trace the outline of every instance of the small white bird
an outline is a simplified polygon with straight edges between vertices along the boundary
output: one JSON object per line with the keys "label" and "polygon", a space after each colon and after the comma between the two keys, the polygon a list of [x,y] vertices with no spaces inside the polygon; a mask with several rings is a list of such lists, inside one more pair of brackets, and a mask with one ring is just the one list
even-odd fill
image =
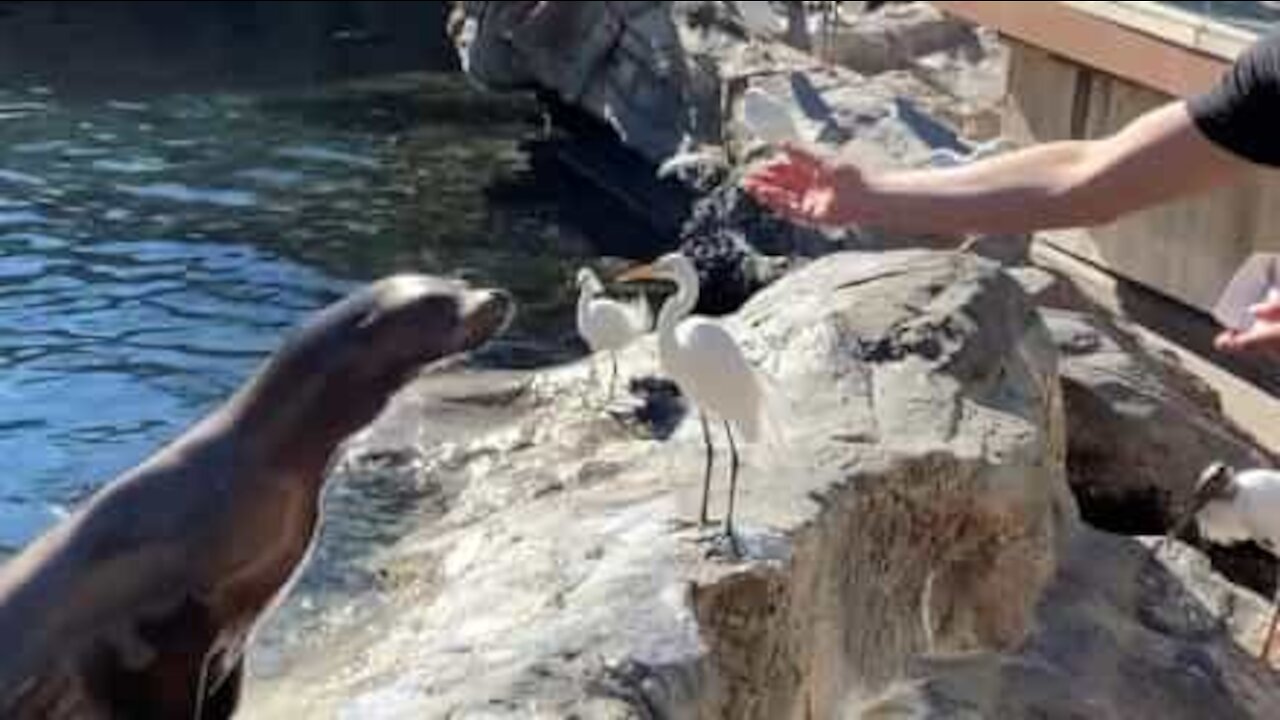
{"label": "small white bird", "polygon": [[[1229,545],[1253,541],[1275,554],[1280,551],[1280,470],[1254,469],[1237,472],[1221,463],[1214,463],[1203,472],[1196,485],[1187,512],[1167,535],[1165,541],[1180,535],[1192,521],[1196,522],[1203,537],[1216,544]],[[1261,654],[1262,659],[1268,659],[1280,618],[1280,587],[1278,585],[1276,603]]]}
{"label": "small white bird", "polygon": [[617,375],[616,353],[647,332],[652,326],[652,314],[645,298],[641,295],[631,302],[622,302],[604,296],[604,285],[590,268],[581,268],[577,275],[577,284],[579,291],[576,320],[578,332],[593,353],[608,352],[610,357],[611,371],[607,396],[612,401]]}
{"label": "small white bird", "polygon": [[714,455],[706,413],[714,414],[722,420],[730,449],[730,480],[728,504],[722,531],[735,555],[739,553],[733,525],[739,459],[733,431],[735,425],[746,441],[769,440],[775,437],[769,390],[764,378],[749,363],[733,336],[718,322],[702,316],[689,317],[698,301],[699,281],[695,266],[689,258],[679,253],[670,253],[651,264],[630,270],[619,277],[619,281],[662,280],[673,282],[677,289],[676,294],[662,305],[657,322],[659,360],[662,370],[672,378],[685,396],[698,406],[706,454],[700,521],[704,525],[709,523],[708,506]]}

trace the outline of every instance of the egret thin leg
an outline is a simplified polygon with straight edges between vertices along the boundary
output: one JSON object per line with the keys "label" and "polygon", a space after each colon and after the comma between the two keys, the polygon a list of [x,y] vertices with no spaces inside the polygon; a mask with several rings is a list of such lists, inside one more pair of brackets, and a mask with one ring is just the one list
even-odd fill
{"label": "egret thin leg", "polygon": [[607,394],[606,395],[606,404],[612,402],[616,386],[617,376],[617,365],[616,352],[610,350],[610,354],[611,371]]}
{"label": "egret thin leg", "polygon": [[733,520],[736,501],[736,494],[737,478],[740,464],[739,457],[731,426],[726,420],[723,425],[728,439],[730,451],[730,475],[729,496],[726,516],[724,522],[724,533],[736,551],[737,547]]}
{"label": "egret thin leg", "polygon": [[709,514],[709,500],[711,476],[714,462],[714,456],[709,427],[705,413],[699,410],[699,415],[705,447],[704,480],[699,523],[704,526],[710,523]]}
{"label": "egret thin leg", "polygon": [[591,396],[595,389],[598,382],[597,371],[596,365],[597,361],[595,354],[590,354],[587,359],[589,371],[588,378],[584,384],[584,388],[580,399],[584,406],[591,406]]}

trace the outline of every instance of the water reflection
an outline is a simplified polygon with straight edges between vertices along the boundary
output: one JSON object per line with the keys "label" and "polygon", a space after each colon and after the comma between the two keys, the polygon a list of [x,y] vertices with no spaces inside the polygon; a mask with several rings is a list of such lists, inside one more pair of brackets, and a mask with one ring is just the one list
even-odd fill
{"label": "water reflection", "polygon": [[[530,108],[516,99],[476,98],[456,76],[400,75],[286,92],[66,100],[46,88],[0,88],[0,142],[9,149],[0,164],[0,401],[0,450],[9,465],[0,483],[0,548],[23,544],[103,480],[136,463],[232,391],[302,314],[340,296],[353,282],[395,271],[458,272],[513,288],[526,310],[510,338],[478,361],[538,365],[571,353],[569,272],[587,253],[585,242],[559,225],[544,198],[494,205],[485,187],[528,171],[517,141],[530,130]],[[466,121],[431,116],[430,109],[457,104],[476,110]]]}
{"label": "water reflection", "polygon": [[[452,65],[441,26],[446,3],[420,0],[412,2],[379,1],[267,2],[248,0],[169,3],[110,0],[99,2],[0,2],[0,65],[7,79],[26,78],[38,91],[55,85],[58,94],[118,101],[110,109],[128,111],[139,98],[159,92],[185,92],[320,83],[351,76],[387,73],[405,69],[444,70]],[[0,117],[24,110],[21,105],[0,110]],[[21,101],[35,105],[44,96],[38,93]]]}
{"label": "water reflection", "polygon": [[1192,0],[1169,0],[1163,3],[1220,22],[1260,34],[1266,34],[1280,29],[1280,3],[1252,1]]}
{"label": "water reflection", "polygon": [[[149,455],[233,391],[302,315],[336,298],[358,281],[402,270],[457,274],[512,289],[522,310],[507,337],[474,359],[476,363],[529,367],[561,361],[580,352],[572,327],[573,270],[592,253],[585,239],[562,223],[564,209],[596,208],[611,239],[633,232],[610,207],[567,192],[519,144],[538,127],[526,99],[478,95],[457,75],[381,71],[445,63],[439,21],[444,3],[229,3],[0,3],[0,300],[0,454],[8,464],[0,482],[0,561],[46,528],[105,481]],[[360,472],[330,492],[325,536],[300,586],[256,647],[258,672],[282,668],[303,639],[319,642],[324,628],[358,623],[376,604],[376,578],[363,567],[370,552],[441,511],[441,488],[401,474]]]}

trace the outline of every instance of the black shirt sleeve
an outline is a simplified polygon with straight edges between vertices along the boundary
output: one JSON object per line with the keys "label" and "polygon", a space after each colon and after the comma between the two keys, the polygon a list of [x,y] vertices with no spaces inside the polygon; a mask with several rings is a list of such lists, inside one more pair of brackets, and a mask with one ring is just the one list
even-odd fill
{"label": "black shirt sleeve", "polygon": [[1240,58],[1214,89],[1190,100],[1188,106],[1196,124],[1203,134],[1217,145],[1245,159],[1258,164],[1280,167],[1280,32],[1258,42]]}

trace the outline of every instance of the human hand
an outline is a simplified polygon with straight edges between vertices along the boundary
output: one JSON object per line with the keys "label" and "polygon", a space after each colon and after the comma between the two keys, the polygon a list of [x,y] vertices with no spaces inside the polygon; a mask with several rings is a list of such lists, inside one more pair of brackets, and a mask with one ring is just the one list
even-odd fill
{"label": "human hand", "polygon": [[781,154],[748,173],[743,182],[744,189],[759,202],[783,217],[797,223],[814,226],[838,226],[851,224],[864,219],[870,195],[863,174],[854,166],[830,162],[794,145],[782,145]]}
{"label": "human hand", "polygon": [[1280,292],[1273,290],[1266,300],[1250,308],[1250,313],[1255,320],[1246,330],[1227,330],[1217,337],[1215,344],[1219,350],[1236,353],[1253,352],[1261,352],[1280,357]]}

